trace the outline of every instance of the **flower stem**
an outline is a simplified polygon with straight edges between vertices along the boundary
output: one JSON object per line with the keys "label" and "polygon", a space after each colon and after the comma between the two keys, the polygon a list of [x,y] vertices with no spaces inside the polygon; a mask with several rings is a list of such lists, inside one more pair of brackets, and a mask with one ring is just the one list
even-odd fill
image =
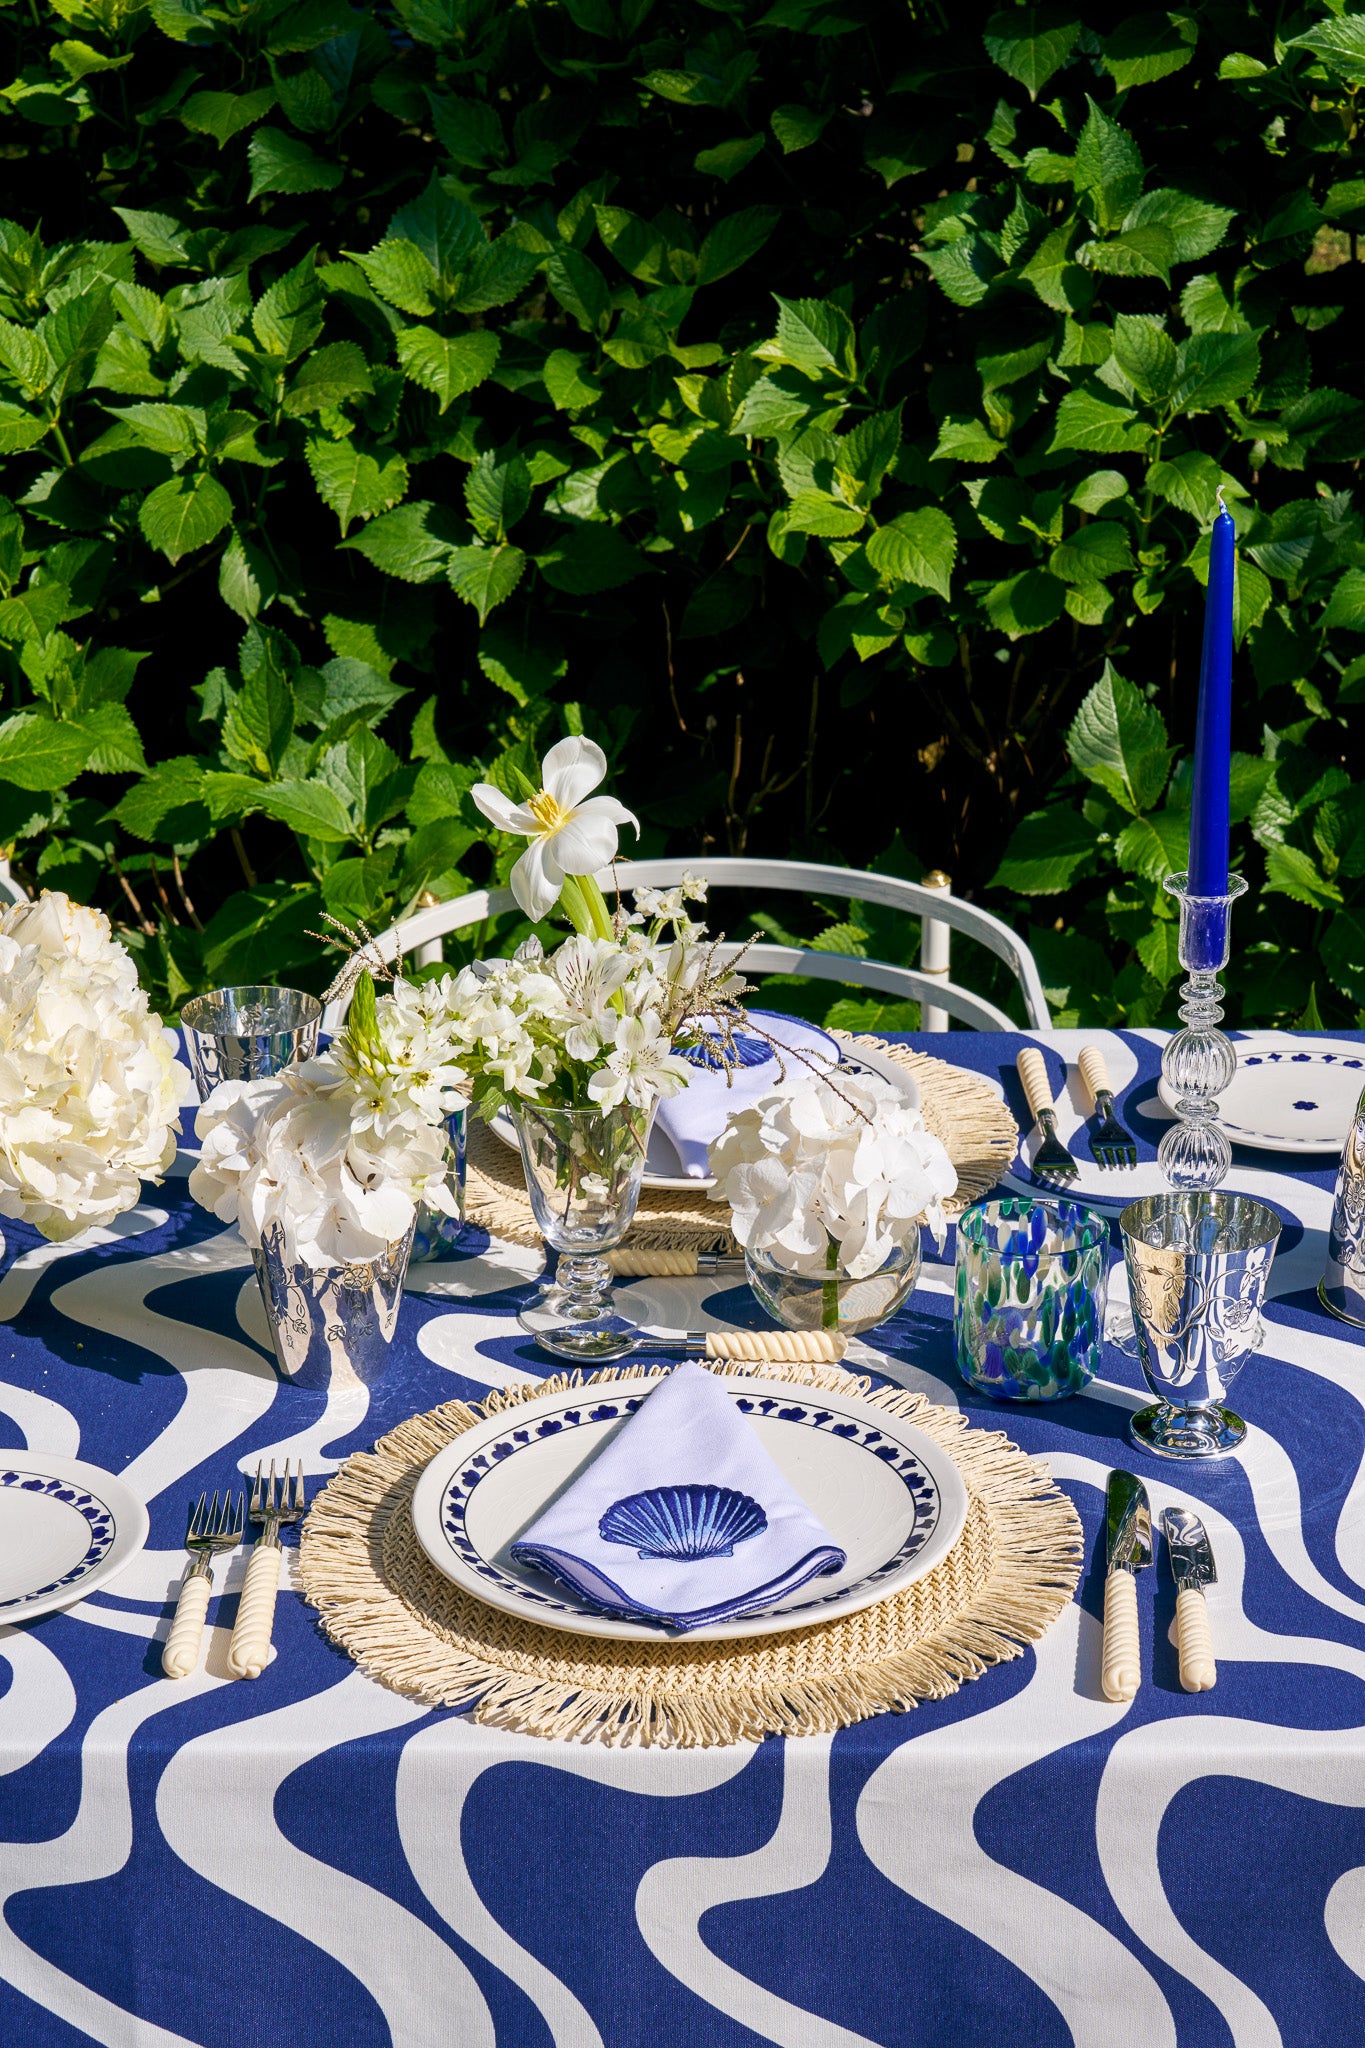
{"label": "flower stem", "polygon": [[561,886],[559,902],[575,931],[581,935],[592,935],[595,928],[594,918],[584,898],[579,878],[566,877]]}
{"label": "flower stem", "polygon": [[603,892],[594,877],[585,875],[576,878],[586,908],[592,920],[592,924],[600,938],[610,941],[615,937],[611,916]]}
{"label": "flower stem", "polygon": [[[822,1328],[836,1331],[839,1326],[839,1280],[831,1279],[822,1283]],[[837,1273],[840,1259],[840,1247],[832,1237],[827,1240],[826,1268]]]}

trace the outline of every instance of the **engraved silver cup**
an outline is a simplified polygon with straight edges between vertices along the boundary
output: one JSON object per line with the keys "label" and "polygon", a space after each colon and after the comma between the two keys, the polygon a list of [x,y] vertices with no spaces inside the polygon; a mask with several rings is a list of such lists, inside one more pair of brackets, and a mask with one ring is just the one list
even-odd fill
{"label": "engraved silver cup", "polygon": [[326,1391],[376,1381],[388,1363],[413,1237],[413,1228],[375,1259],[319,1269],[284,1263],[280,1227],[273,1226],[252,1256],[265,1307],[280,1377],[295,1386]]}
{"label": "engraved silver cup", "polygon": [[316,1051],[323,1006],[317,997],[302,991],[275,986],[249,985],[218,989],[191,1001],[180,1013],[190,1064],[201,1102],[221,1081],[254,1079],[271,1075],[292,1064],[311,1057]]}
{"label": "engraved silver cup", "polygon": [[1128,1428],[1136,1444],[1159,1455],[1176,1458],[1210,1458],[1235,1449],[1246,1436],[1246,1423],[1220,1404],[1229,1383],[1262,1340],[1261,1309],[1281,1221],[1272,1209],[1248,1197],[1224,1192],[1193,1191],[1145,1198],[1126,1206],[1120,1220],[1131,1295],[1136,1350],[1145,1380],[1158,1401],[1132,1416]]}
{"label": "engraved silver cup", "polygon": [[1330,1229],[1327,1265],[1318,1289],[1323,1306],[1340,1318],[1358,1327],[1365,1327],[1365,1091],[1361,1092],[1352,1126],[1345,1143],[1336,1186]]}

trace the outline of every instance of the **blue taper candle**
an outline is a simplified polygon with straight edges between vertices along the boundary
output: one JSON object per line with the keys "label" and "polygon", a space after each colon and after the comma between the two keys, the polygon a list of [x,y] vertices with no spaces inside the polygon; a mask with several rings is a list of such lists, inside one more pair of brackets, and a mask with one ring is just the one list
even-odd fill
{"label": "blue taper candle", "polygon": [[1218,493],[1219,509],[1212,529],[1193,768],[1188,887],[1191,897],[1223,897],[1228,891],[1233,621],[1235,578],[1235,527]]}

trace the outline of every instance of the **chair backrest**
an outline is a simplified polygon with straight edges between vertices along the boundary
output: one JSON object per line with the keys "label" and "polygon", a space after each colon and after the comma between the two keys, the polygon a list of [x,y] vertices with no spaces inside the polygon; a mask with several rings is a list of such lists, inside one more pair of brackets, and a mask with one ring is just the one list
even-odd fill
{"label": "chair backrest", "polygon": [[[689,872],[705,878],[711,888],[734,887],[869,902],[961,931],[986,946],[1006,963],[1019,986],[1030,1028],[1049,1029],[1051,1018],[1035,960],[1030,950],[1001,919],[948,893],[890,876],[806,862],[728,857],[696,857],[619,862],[596,877],[606,893],[642,886],[672,888]],[[726,952],[744,952],[744,966],[760,973],[785,973],[858,986],[935,1006],[978,1030],[1016,1030],[1016,1022],[992,1002],[940,975],[853,955],[765,943],[735,944]],[[380,936],[376,943],[386,959],[417,952],[444,935],[476,924],[514,908],[510,890],[477,891],[421,910]],[[323,1029],[334,1030],[345,1014],[345,1002],[329,1006]]]}

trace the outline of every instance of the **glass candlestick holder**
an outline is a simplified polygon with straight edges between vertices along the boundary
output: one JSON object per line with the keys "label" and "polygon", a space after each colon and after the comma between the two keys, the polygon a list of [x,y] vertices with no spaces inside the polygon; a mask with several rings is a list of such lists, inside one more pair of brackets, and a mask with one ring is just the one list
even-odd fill
{"label": "glass candlestick holder", "polygon": [[1230,906],[1248,888],[1243,876],[1232,874],[1225,895],[1208,896],[1192,894],[1186,872],[1168,876],[1164,886],[1180,903],[1178,956],[1189,977],[1183,986],[1180,1013],[1184,1028],[1169,1041],[1162,1058],[1163,1094],[1176,1119],[1159,1144],[1158,1162],[1169,1184],[1177,1190],[1208,1190],[1223,1181],[1231,1164],[1231,1145],[1218,1120],[1218,1098],[1235,1076],[1237,1061],[1232,1041],[1219,1028],[1223,990],[1217,976],[1229,958]]}

